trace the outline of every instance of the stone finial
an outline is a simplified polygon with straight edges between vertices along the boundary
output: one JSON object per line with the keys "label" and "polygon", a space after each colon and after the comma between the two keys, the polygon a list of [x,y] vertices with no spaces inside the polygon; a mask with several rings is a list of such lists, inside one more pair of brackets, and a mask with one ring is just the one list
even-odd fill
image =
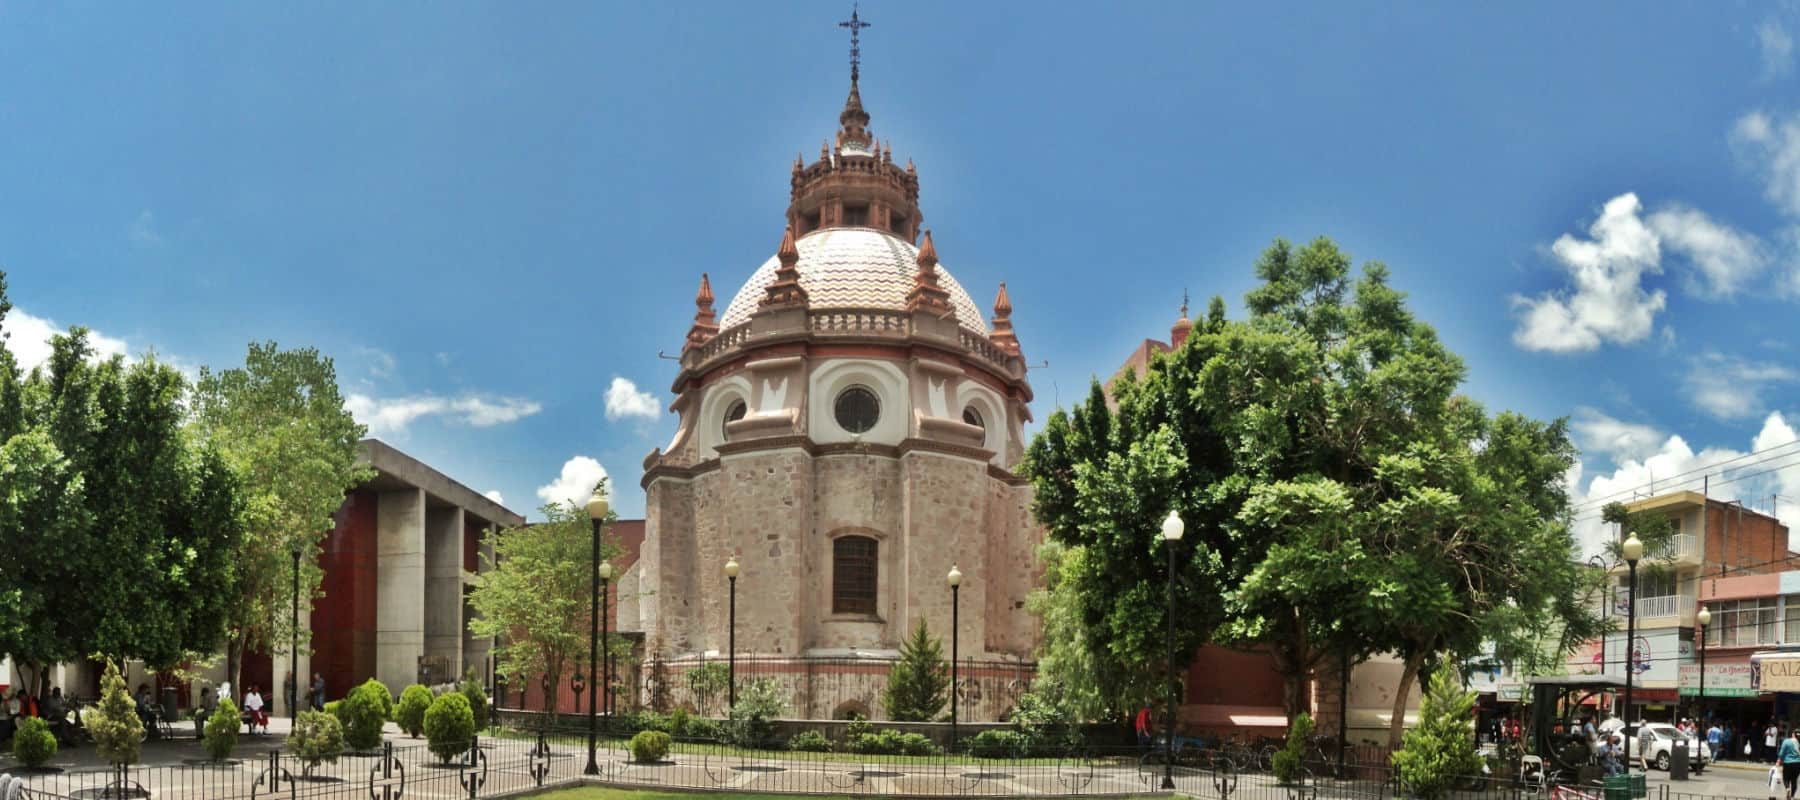
{"label": "stone finial", "polygon": [[1013,308],[1004,282],[1001,282],[994,304],[994,313],[990,341],[1011,355],[1020,355],[1020,347],[1010,319]]}
{"label": "stone finial", "polygon": [[928,228],[923,234],[923,240],[919,247],[916,261],[918,268],[914,277],[914,285],[908,295],[906,307],[908,311],[928,310],[943,316],[952,315],[954,310],[949,301],[949,293],[939,285],[937,270],[938,259],[931,233]]}
{"label": "stone finial", "polygon": [[809,302],[808,294],[800,283],[797,265],[800,258],[792,226],[788,225],[784,231],[783,238],[778,248],[777,257],[780,265],[775,273],[775,280],[766,287],[765,296],[758,307],[767,308],[773,306],[804,306]]}
{"label": "stone finial", "polygon": [[1180,318],[1173,325],[1171,331],[1171,348],[1180,348],[1192,331],[1193,324],[1189,318],[1188,301],[1187,293],[1184,289],[1183,301],[1180,310]]}
{"label": "stone finial", "polygon": [[708,275],[704,272],[695,298],[696,310],[693,324],[687,336],[683,351],[702,346],[712,339],[719,331],[713,306],[714,298]]}

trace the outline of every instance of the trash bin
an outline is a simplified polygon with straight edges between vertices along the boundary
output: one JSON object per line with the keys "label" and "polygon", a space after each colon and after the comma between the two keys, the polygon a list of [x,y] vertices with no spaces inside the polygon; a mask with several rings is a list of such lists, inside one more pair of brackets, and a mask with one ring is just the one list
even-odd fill
{"label": "trash bin", "polygon": [[1678,739],[1671,743],[1668,772],[1670,781],[1686,781],[1689,777],[1690,758],[1689,743],[1686,739]]}
{"label": "trash bin", "polygon": [[1605,800],[1641,800],[1647,796],[1645,776],[1641,774],[1631,774],[1605,777],[1603,794]]}

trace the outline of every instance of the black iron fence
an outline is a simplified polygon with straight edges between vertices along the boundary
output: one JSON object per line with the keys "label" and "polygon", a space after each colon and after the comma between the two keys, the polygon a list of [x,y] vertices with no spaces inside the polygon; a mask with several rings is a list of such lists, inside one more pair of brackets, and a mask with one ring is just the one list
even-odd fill
{"label": "black iron fence", "polygon": [[[966,753],[907,756],[744,748],[716,741],[675,741],[664,757],[647,762],[634,759],[623,737],[601,736],[591,756],[584,735],[565,733],[499,731],[462,747],[434,753],[427,743],[389,743],[377,751],[343,755],[334,762],[310,764],[280,750],[221,764],[202,759],[171,764],[35,773],[12,769],[28,796],[37,800],[438,800],[486,800],[593,780],[627,788],[879,796],[1125,796],[1172,790],[1186,796],[1221,800],[1380,799],[1416,796],[1384,763],[1310,761],[1286,783],[1263,769],[1241,767],[1226,751],[1185,752],[1167,764],[1159,751],[1142,748],[1079,748],[1028,757],[986,758]],[[1443,800],[1606,799],[1600,787],[1558,789],[1536,784],[1520,775],[1482,775],[1454,781]],[[1695,800],[1723,795],[1682,793],[1665,784],[1649,788],[1648,800]],[[12,800],[9,786],[0,785],[0,796]]]}

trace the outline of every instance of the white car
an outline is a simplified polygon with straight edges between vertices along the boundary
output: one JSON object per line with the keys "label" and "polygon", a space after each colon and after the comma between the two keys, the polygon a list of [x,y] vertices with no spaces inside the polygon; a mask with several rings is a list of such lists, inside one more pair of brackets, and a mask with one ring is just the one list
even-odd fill
{"label": "white car", "polygon": [[1713,759],[1707,742],[1696,737],[1691,737],[1674,726],[1666,723],[1646,723],[1639,728],[1636,757],[1640,754],[1645,762],[1665,771],[1670,768],[1672,745],[1677,741],[1686,741],[1690,750],[1690,771],[1699,772]]}

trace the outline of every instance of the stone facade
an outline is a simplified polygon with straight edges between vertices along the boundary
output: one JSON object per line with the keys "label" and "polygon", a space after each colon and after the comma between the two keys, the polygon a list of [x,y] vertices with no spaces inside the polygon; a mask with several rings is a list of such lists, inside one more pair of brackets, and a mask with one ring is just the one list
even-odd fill
{"label": "stone facade", "polygon": [[[674,390],[680,423],[674,439],[645,460],[646,533],[638,562],[621,577],[621,628],[645,632],[651,656],[679,671],[730,652],[730,587],[722,565],[737,560],[736,651],[795,692],[794,710],[825,717],[857,703],[880,718],[879,687],[902,641],[920,621],[951,650],[952,596],[946,574],[960,569],[956,650],[970,668],[963,707],[993,718],[1006,713],[1005,692],[1023,690],[1040,634],[1024,603],[1038,576],[1034,552],[1043,535],[1030,518],[1030,486],[1016,473],[1032,396],[1004,288],[999,289],[993,328],[940,262],[917,205],[917,171],[893,165],[891,149],[875,145],[854,81],[835,147],[827,146],[817,164],[796,166],[787,226],[775,255],[753,274],[721,317],[713,313],[711,281],[703,275]],[[856,684],[855,697],[827,697],[820,672],[879,676]],[[972,700],[981,670],[1007,675],[999,698]]]}

